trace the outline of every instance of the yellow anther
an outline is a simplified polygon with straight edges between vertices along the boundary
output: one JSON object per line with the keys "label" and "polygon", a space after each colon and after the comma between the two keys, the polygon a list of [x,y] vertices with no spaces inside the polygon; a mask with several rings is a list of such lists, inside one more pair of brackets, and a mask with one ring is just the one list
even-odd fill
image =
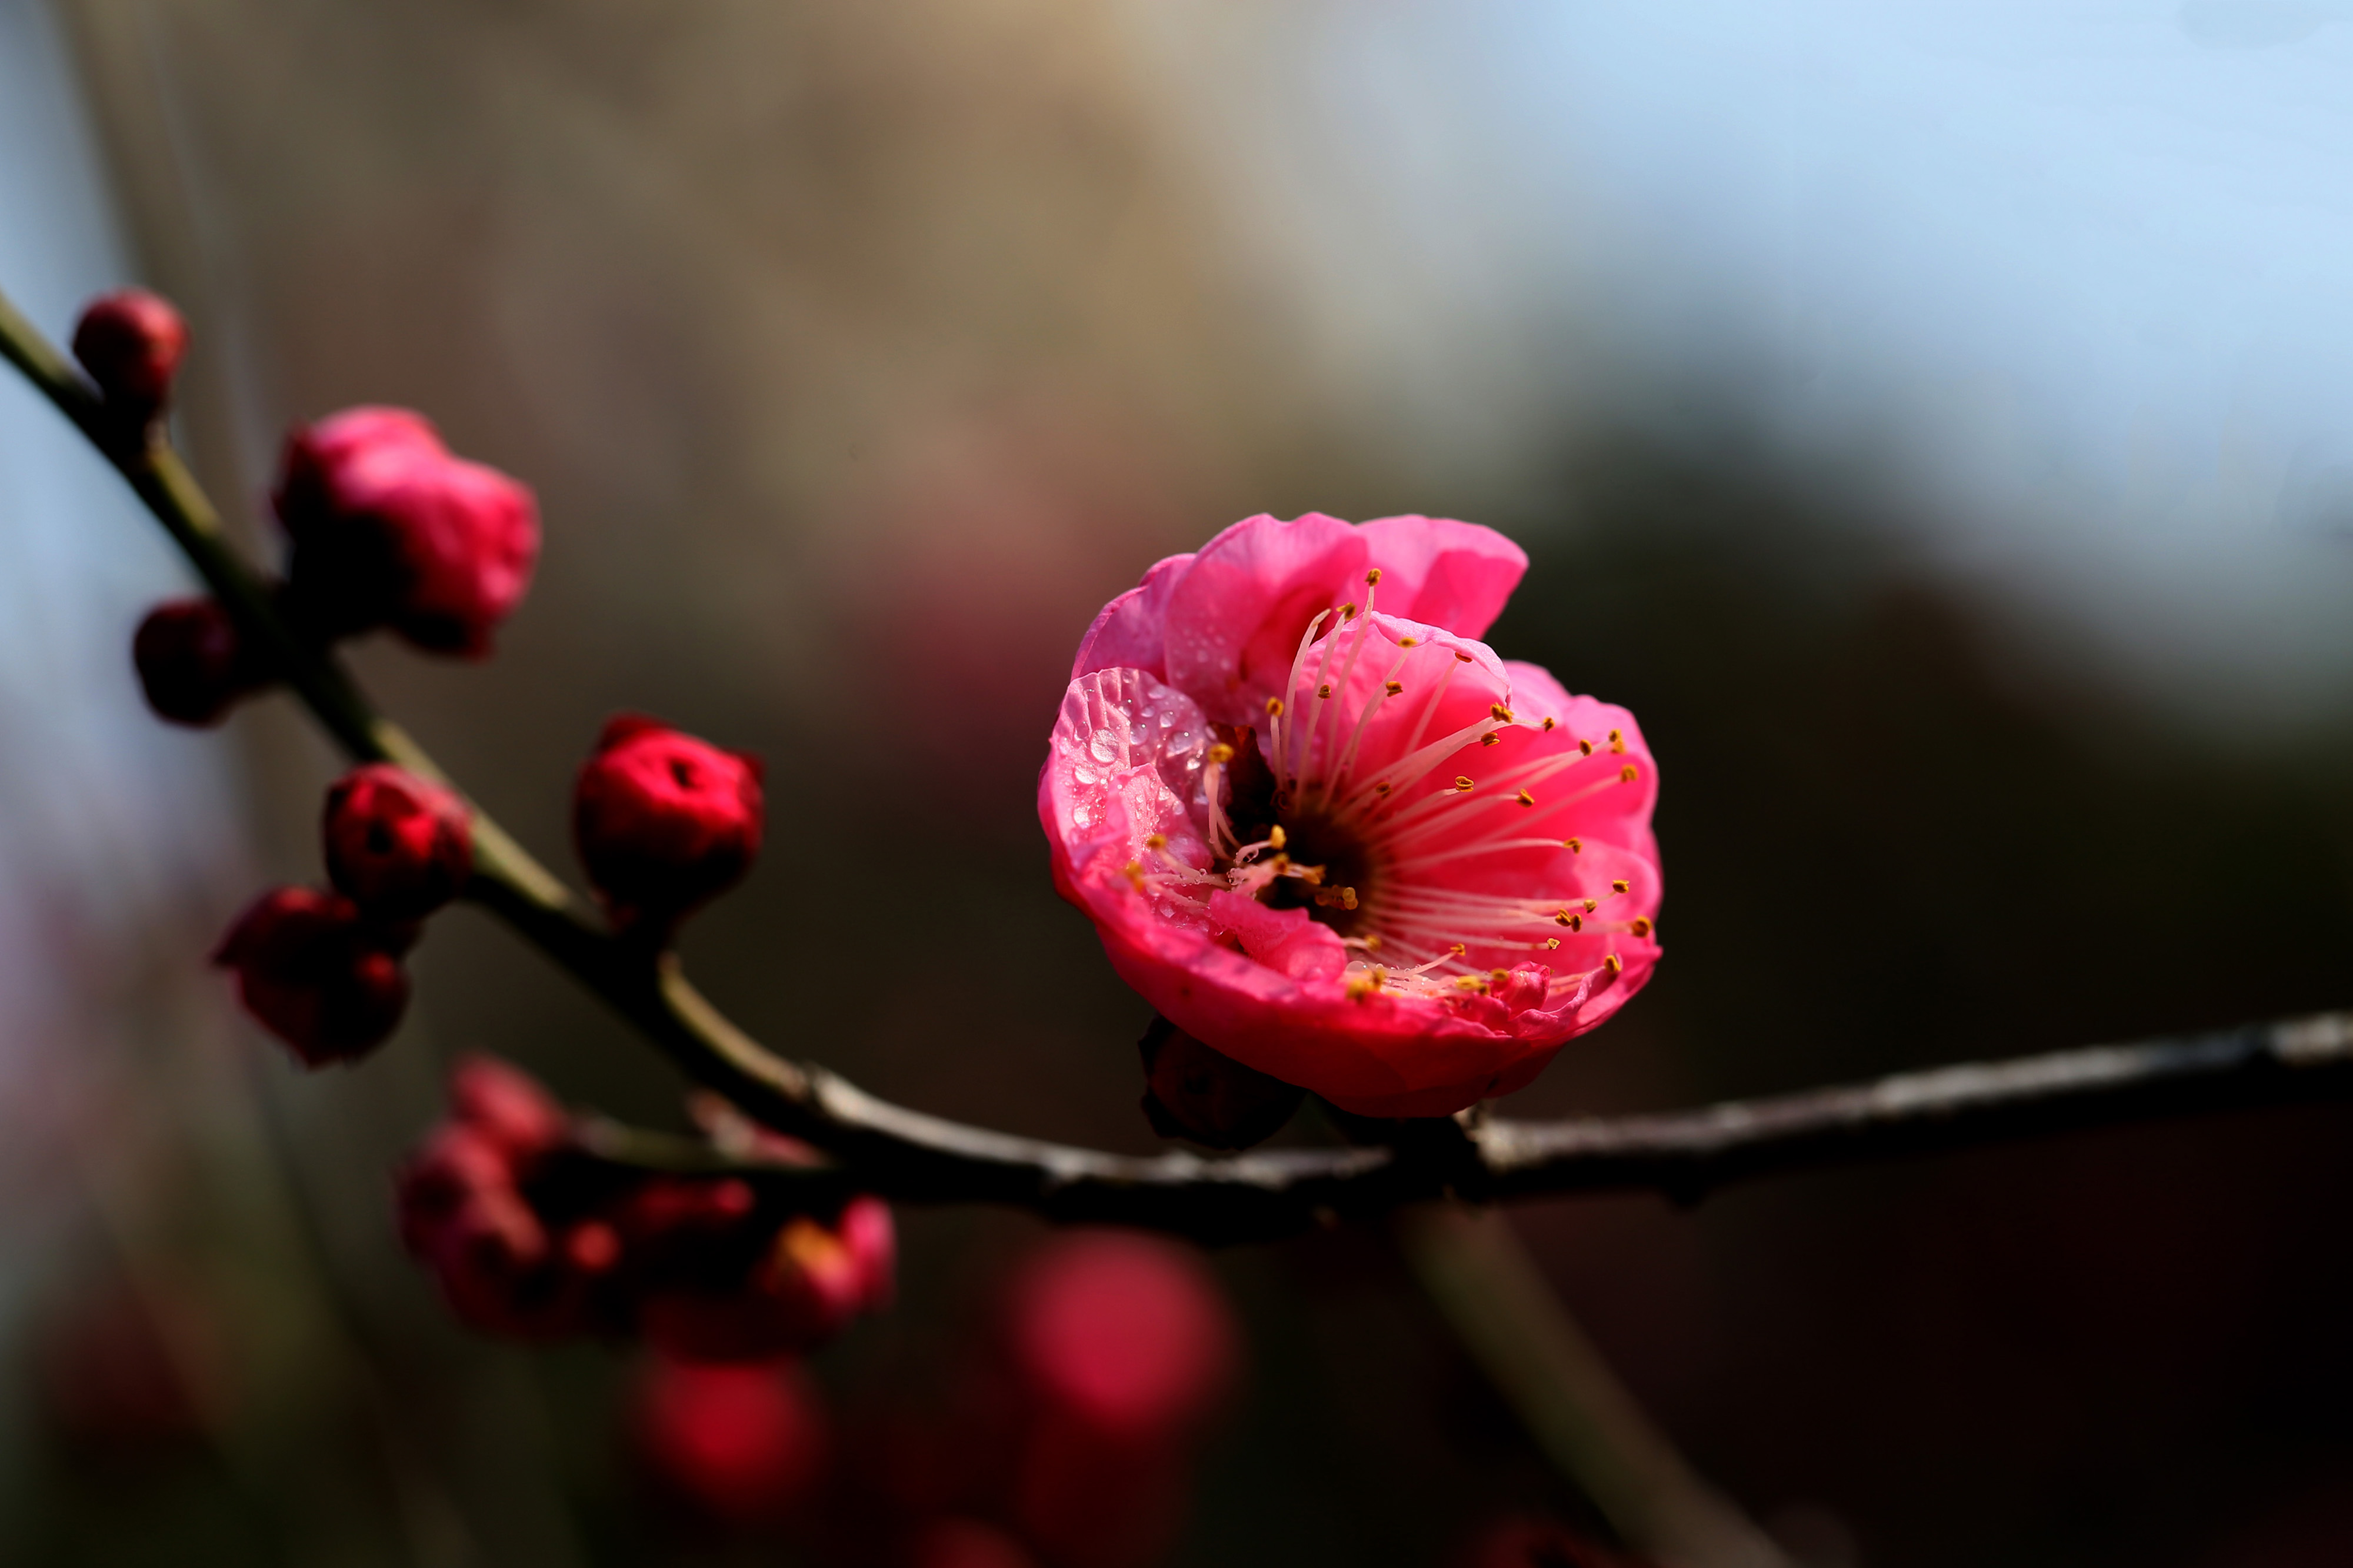
{"label": "yellow anther", "polygon": [[1282,875],[1290,870],[1292,862],[1286,854],[1277,853],[1269,864],[1277,875]]}
{"label": "yellow anther", "polygon": [[1549,731],[1556,727],[1556,720],[1552,717],[1547,717],[1543,720],[1540,728],[1546,731]]}
{"label": "yellow anther", "polygon": [[1525,789],[1518,791],[1515,797],[1520,805],[1525,807],[1533,807],[1535,804],[1534,797]]}
{"label": "yellow anther", "polygon": [[1497,731],[1490,731],[1482,736],[1482,744],[1491,746],[1498,742],[1500,737]]}
{"label": "yellow anther", "polygon": [[1466,948],[1462,943],[1457,942],[1450,945],[1447,951],[1450,956],[1461,957],[1466,953]]}
{"label": "yellow anther", "polygon": [[1469,663],[1474,661],[1472,656],[1461,650],[1456,650],[1455,657],[1459,662]]}
{"label": "yellow anther", "polygon": [[1317,688],[1317,695],[1319,699],[1329,699],[1332,693],[1332,686],[1328,683],[1324,683]]}
{"label": "yellow anther", "polygon": [[1144,889],[1145,881],[1142,865],[1135,861],[1130,861],[1124,868],[1124,873],[1134,889],[1141,892]]}
{"label": "yellow anther", "polygon": [[1630,885],[1629,881],[1624,879],[1617,879],[1612,881],[1611,886],[1615,893],[1623,894],[1629,892]]}
{"label": "yellow anther", "polygon": [[1639,770],[1636,764],[1628,763],[1621,768],[1620,777],[1620,783],[1632,783],[1639,777]]}
{"label": "yellow anther", "polygon": [[1378,952],[1382,945],[1382,940],[1378,933],[1370,933],[1361,940],[1368,952]]}
{"label": "yellow anther", "polygon": [[1556,950],[1560,944],[1560,939],[1555,938],[1547,938],[1543,945],[1548,950]]}
{"label": "yellow anther", "polygon": [[1647,917],[1638,917],[1630,923],[1632,933],[1640,937],[1648,937],[1653,930],[1653,922]]}
{"label": "yellow anther", "polygon": [[1582,847],[1580,838],[1572,837],[1564,840],[1562,844],[1573,853],[1581,853]]}
{"label": "yellow anther", "polygon": [[1352,887],[1345,887],[1341,890],[1342,909],[1354,911],[1358,906],[1358,899],[1356,889]]}
{"label": "yellow anther", "polygon": [[1588,912],[1594,912],[1598,908],[1598,900],[1589,897],[1582,900],[1582,907]]}
{"label": "yellow anther", "polygon": [[1398,638],[1398,646],[1405,647],[1410,647],[1419,646],[1419,638],[1409,636]]}
{"label": "yellow anther", "polygon": [[1287,836],[1282,826],[1277,825],[1269,828],[1268,840],[1270,847],[1280,850],[1285,847],[1287,841]]}
{"label": "yellow anther", "polygon": [[1222,765],[1231,762],[1234,755],[1233,748],[1226,742],[1220,742],[1212,744],[1207,754],[1208,763],[1214,765]]}
{"label": "yellow anther", "polygon": [[1583,921],[1582,914],[1571,914],[1568,918],[1567,922],[1571,930],[1581,931]]}
{"label": "yellow anther", "polygon": [[1165,848],[1167,840],[1165,835],[1155,833],[1148,836],[1145,842],[1147,847],[1155,850]]}
{"label": "yellow anther", "polygon": [[1282,715],[1285,706],[1283,700],[1279,697],[1270,697],[1265,702],[1265,710],[1270,717]]}
{"label": "yellow anther", "polygon": [[1374,790],[1377,795],[1386,795],[1390,792],[1392,785],[1387,781],[1379,781],[1374,786]]}
{"label": "yellow anther", "polygon": [[1489,977],[1490,983],[1494,985],[1500,986],[1508,983],[1510,978],[1509,972],[1500,968],[1491,970]]}
{"label": "yellow anther", "polygon": [[1355,602],[1351,601],[1343,604],[1340,607],[1341,617],[1344,621],[1354,618],[1358,612],[1358,608]]}
{"label": "yellow anther", "polygon": [[1565,909],[1556,912],[1555,919],[1556,923],[1575,930],[1575,918]]}
{"label": "yellow anther", "polygon": [[1388,695],[1393,696],[1401,695],[1404,689],[1402,683],[1395,680],[1385,681],[1385,689]]}
{"label": "yellow anther", "polygon": [[1580,739],[1578,744],[1581,755],[1588,756],[1592,754],[1594,748],[1590,741]]}
{"label": "yellow anther", "polygon": [[1611,752],[1622,754],[1626,750],[1621,731],[1614,728],[1608,732]]}
{"label": "yellow anther", "polygon": [[1457,989],[1465,993],[1476,993],[1480,988],[1481,983],[1473,976],[1465,975],[1458,977],[1453,983]]}
{"label": "yellow anther", "polygon": [[1359,1003],[1366,1002],[1379,988],[1377,983],[1366,978],[1360,977],[1349,982],[1345,993],[1348,999]]}
{"label": "yellow anther", "polygon": [[1511,722],[1514,719],[1514,711],[1501,703],[1491,704],[1490,713],[1499,722]]}
{"label": "yellow anther", "polygon": [[1604,966],[1609,973],[1614,975],[1621,972],[1623,965],[1618,955],[1611,952],[1604,958]]}
{"label": "yellow anther", "polygon": [[1376,567],[1369,570],[1366,574],[1365,581],[1368,586],[1377,585],[1381,579],[1382,574],[1381,569]]}
{"label": "yellow anther", "polygon": [[1455,779],[1453,787],[1457,792],[1469,793],[1474,788],[1474,782],[1470,777],[1458,775]]}

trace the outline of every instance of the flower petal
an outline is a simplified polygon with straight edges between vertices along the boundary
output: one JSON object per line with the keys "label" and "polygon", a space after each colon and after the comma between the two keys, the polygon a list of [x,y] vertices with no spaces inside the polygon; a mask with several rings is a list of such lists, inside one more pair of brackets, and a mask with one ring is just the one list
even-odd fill
{"label": "flower petal", "polygon": [[1189,552],[1164,558],[1145,572],[1137,587],[1109,602],[1082,638],[1071,671],[1072,679],[1103,668],[1130,668],[1165,680],[1164,627],[1169,595],[1197,556]]}
{"label": "flower petal", "polygon": [[1193,697],[1210,720],[1229,723],[1250,723],[1267,698],[1282,690],[1302,634],[1316,613],[1363,595],[1365,544],[1359,530],[1336,518],[1313,512],[1286,522],[1263,514],[1234,524],[1206,544],[1170,592],[1165,621],[1166,680]]}
{"label": "flower petal", "polygon": [[1366,564],[1383,570],[1378,603],[1383,609],[1472,638],[1482,637],[1525,574],[1528,560],[1520,547],[1492,529],[1453,520],[1406,515],[1367,521],[1358,531],[1366,546]]}

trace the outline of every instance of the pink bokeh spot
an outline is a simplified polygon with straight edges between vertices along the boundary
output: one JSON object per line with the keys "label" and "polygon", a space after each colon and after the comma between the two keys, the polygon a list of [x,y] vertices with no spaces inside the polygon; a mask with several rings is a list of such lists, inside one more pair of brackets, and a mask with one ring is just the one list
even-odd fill
{"label": "pink bokeh spot", "polygon": [[1057,887],[1093,920],[1115,970],[1169,1020],[1219,1051],[1363,1115],[1437,1116],[1525,1085],[1567,1040],[1603,1022],[1644,984],[1660,954],[1655,924],[1662,888],[1651,821],[1656,768],[1630,713],[1564,688],[1539,667],[1504,661],[1480,641],[1526,567],[1519,548],[1490,530],[1444,520],[1400,516],[1358,526],[1312,513],[1289,522],[1259,516],[1232,526],[1193,554],[1168,557],[1103,610],[1082,646],[1039,785]]}

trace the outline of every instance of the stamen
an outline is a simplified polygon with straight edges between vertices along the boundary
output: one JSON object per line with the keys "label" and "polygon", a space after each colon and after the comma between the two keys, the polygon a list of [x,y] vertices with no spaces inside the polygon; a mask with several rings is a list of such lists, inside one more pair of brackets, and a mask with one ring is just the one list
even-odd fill
{"label": "stamen", "polygon": [[1636,764],[1628,763],[1623,766],[1620,772],[1620,778],[1621,783],[1633,783],[1639,775],[1639,770]]}
{"label": "stamen", "polygon": [[1139,893],[1145,891],[1145,875],[1140,862],[1130,860],[1123,869],[1123,873],[1130,882],[1133,889]]}
{"label": "stamen", "polygon": [[1286,706],[1281,697],[1269,697],[1265,704],[1265,710],[1271,718],[1282,716]]}
{"label": "stamen", "polygon": [[1404,688],[1401,682],[1390,679],[1385,683],[1385,689],[1388,694],[1391,696],[1402,695]]}
{"label": "stamen", "polygon": [[1490,713],[1497,721],[1506,723],[1514,721],[1513,710],[1500,703],[1491,704]]}
{"label": "stamen", "polygon": [[1507,970],[1497,968],[1490,972],[1489,980],[1492,984],[1501,986],[1509,983],[1510,974]]}
{"label": "stamen", "polygon": [[1467,950],[1461,942],[1455,942],[1449,945],[1447,952],[1449,956],[1459,958],[1464,955]]}
{"label": "stamen", "polygon": [[1577,742],[1581,755],[1589,756],[1593,753],[1594,748],[1593,743],[1589,741],[1581,739]]}
{"label": "stamen", "polygon": [[1319,699],[1327,699],[1331,697],[1333,689],[1329,683],[1323,683],[1317,689],[1316,694]]}
{"label": "stamen", "polygon": [[1548,950],[1556,950],[1560,945],[1560,938],[1547,938],[1543,945]]}
{"label": "stamen", "polygon": [[1491,746],[1498,742],[1500,739],[1499,732],[1491,731],[1482,735],[1481,742],[1482,745]]}
{"label": "stamen", "polygon": [[1225,742],[1219,742],[1212,744],[1206,756],[1210,764],[1222,766],[1231,762],[1234,754],[1232,747]]}
{"label": "stamen", "polygon": [[1626,750],[1621,731],[1614,728],[1608,732],[1611,752],[1622,754]]}
{"label": "stamen", "polygon": [[1605,956],[1604,966],[1613,976],[1621,972],[1623,965],[1619,956],[1613,952]]}
{"label": "stamen", "polygon": [[1639,937],[1648,937],[1654,928],[1653,923],[1649,917],[1637,917],[1630,924],[1631,932]]}
{"label": "stamen", "polygon": [[1533,807],[1535,804],[1535,798],[1525,788],[1516,793],[1514,797],[1523,807]]}
{"label": "stamen", "polygon": [[1458,661],[1463,663],[1470,663],[1474,662],[1473,656],[1457,649],[1454,656]]}
{"label": "stamen", "polygon": [[1627,879],[1614,879],[1611,884],[1612,889],[1615,893],[1621,894],[1627,893],[1630,889],[1630,884]]}
{"label": "stamen", "polygon": [[1279,850],[1284,848],[1287,841],[1287,836],[1282,826],[1278,824],[1271,827],[1267,842],[1270,847]]}
{"label": "stamen", "polygon": [[1148,836],[1145,841],[1147,847],[1156,851],[1166,847],[1167,841],[1166,835],[1156,833]]}
{"label": "stamen", "polygon": [[1399,647],[1409,647],[1419,646],[1420,639],[1410,636],[1399,637]]}
{"label": "stamen", "polygon": [[1598,908],[1598,900],[1588,897],[1582,900],[1584,910],[1588,912],[1594,912]]}
{"label": "stamen", "polygon": [[1382,574],[1381,569],[1377,567],[1369,570],[1366,574],[1365,580],[1368,586],[1377,585],[1381,579]]}
{"label": "stamen", "polygon": [[1580,838],[1572,837],[1562,841],[1564,847],[1567,848],[1573,853],[1581,853],[1582,846]]}
{"label": "stamen", "polygon": [[1565,910],[1556,916],[1556,922],[1574,931],[1581,931],[1583,922],[1582,916]]}
{"label": "stamen", "polygon": [[1473,780],[1467,776],[1458,775],[1454,781],[1453,786],[1456,791],[1462,793],[1470,793],[1475,787]]}
{"label": "stamen", "polygon": [[1552,717],[1547,717],[1543,720],[1540,727],[1542,731],[1548,732],[1556,727],[1556,720]]}

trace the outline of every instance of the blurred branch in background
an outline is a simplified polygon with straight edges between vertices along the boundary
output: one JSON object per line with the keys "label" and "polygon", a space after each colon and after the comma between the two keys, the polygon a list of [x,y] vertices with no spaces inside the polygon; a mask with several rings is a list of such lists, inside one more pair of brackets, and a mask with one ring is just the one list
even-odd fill
{"label": "blurred branch in background", "polygon": [[1627,1544],[1668,1568],[1790,1568],[1789,1560],[1767,1536],[1696,1474],[1641,1409],[1544,1280],[1503,1213],[1438,1205],[1409,1209],[1398,1218],[1397,1237],[1409,1265],[1472,1354],[1557,1469],[1577,1483]]}

